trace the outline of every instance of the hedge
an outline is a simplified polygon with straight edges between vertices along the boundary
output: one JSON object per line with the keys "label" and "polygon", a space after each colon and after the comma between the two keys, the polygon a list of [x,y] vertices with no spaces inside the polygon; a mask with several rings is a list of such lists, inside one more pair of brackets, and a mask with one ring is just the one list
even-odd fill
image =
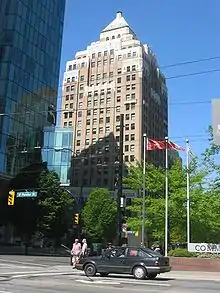
{"label": "hedge", "polygon": [[205,258],[220,259],[220,254],[204,253],[196,253],[190,252],[186,249],[180,248],[176,248],[178,249],[170,250],[168,254],[168,255],[174,257],[192,257],[201,258]]}

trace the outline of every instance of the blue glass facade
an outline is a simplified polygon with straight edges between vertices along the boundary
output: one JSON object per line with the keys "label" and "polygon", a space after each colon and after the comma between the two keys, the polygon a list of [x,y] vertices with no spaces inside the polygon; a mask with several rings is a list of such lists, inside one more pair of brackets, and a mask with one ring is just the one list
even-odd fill
{"label": "blue glass facade", "polygon": [[46,162],[49,170],[55,171],[59,175],[61,184],[68,185],[70,184],[71,172],[72,147],[73,145],[73,128],[61,128],[52,126],[50,127],[44,127],[44,146],[42,149],[42,160]]}
{"label": "blue glass facade", "polygon": [[36,145],[42,145],[43,127],[53,123],[48,117],[48,109],[52,106],[56,105],[58,88],[60,59],[61,51],[63,27],[65,4],[65,0],[0,0],[0,11],[0,114],[0,136],[0,173],[14,175],[18,173],[21,168],[37,161],[41,160],[40,151],[35,148]]}

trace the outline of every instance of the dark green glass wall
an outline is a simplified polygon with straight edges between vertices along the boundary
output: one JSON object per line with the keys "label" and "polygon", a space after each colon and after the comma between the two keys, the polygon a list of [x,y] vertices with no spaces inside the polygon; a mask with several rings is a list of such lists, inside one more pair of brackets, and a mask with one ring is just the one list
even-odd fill
{"label": "dark green glass wall", "polygon": [[65,4],[65,0],[1,0],[0,9],[0,173],[6,173],[14,176],[21,168],[30,164],[35,161],[40,159],[40,150],[34,147],[41,144],[43,127],[51,125],[51,121],[48,121],[48,108],[52,105],[56,105],[58,88],[60,59],[62,39]]}

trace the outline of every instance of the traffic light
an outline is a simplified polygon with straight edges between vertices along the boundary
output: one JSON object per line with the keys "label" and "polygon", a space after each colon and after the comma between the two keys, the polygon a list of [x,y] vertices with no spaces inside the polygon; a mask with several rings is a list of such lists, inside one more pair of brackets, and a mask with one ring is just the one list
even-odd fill
{"label": "traffic light", "polygon": [[79,224],[79,214],[77,213],[75,214],[74,215],[74,224],[77,225]]}
{"label": "traffic light", "polygon": [[10,192],[9,190],[8,201],[8,205],[10,206],[14,205],[15,196],[15,192],[16,191],[12,190]]}

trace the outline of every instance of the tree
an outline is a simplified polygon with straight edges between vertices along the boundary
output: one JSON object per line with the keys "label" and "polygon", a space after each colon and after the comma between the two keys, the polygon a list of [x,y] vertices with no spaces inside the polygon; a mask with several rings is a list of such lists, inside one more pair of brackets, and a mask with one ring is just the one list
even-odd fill
{"label": "tree", "polygon": [[[156,167],[152,165],[148,165],[146,175],[146,187],[147,191],[146,206],[146,220],[145,224],[149,239],[164,242],[165,218],[165,172],[162,168]],[[178,159],[172,166],[168,173],[169,185],[169,236],[171,242],[186,242],[186,169]],[[198,205],[201,209],[206,199],[203,184],[206,172],[199,168],[197,163],[197,159],[195,158],[191,161],[190,168],[191,200],[197,204],[191,207],[192,215],[192,226],[196,228],[195,223],[197,223],[197,231],[195,231],[195,235],[198,239],[205,235],[203,227],[208,227],[202,222],[197,220],[202,217],[205,219],[206,215],[201,216],[197,211]],[[124,179],[124,183],[127,187],[136,191],[141,188],[143,179],[142,178],[143,174],[141,165],[137,163],[137,166],[131,166],[130,169],[129,176]],[[135,230],[141,230],[142,196],[140,198],[134,199],[129,209],[134,215],[128,219],[128,226]]]}
{"label": "tree", "polygon": [[116,235],[116,222],[117,208],[116,203],[111,197],[108,190],[103,188],[96,188],[91,192],[82,212],[82,217],[84,224],[84,228],[88,237],[92,239],[95,242],[111,241]]}
{"label": "tree", "polygon": [[45,171],[41,173],[39,180],[39,185],[41,189],[39,198],[38,202],[40,211],[38,222],[38,227],[39,231],[49,238],[55,239],[56,244],[59,244],[60,238],[71,228],[73,224],[74,204],[74,200],[66,190],[60,186],[59,176],[53,171]]}
{"label": "tree", "polygon": [[[147,194],[146,195],[146,213],[145,224],[148,236],[152,234],[155,239],[155,237],[158,239],[164,236],[159,234],[163,231],[162,226],[164,227],[164,190],[165,174],[162,168],[151,165],[146,165],[146,176],[145,178]],[[142,221],[142,204],[143,202],[142,197],[143,175],[143,168],[141,164],[137,162],[137,165],[130,165],[128,176],[123,179],[124,186],[133,190],[140,196],[132,200],[132,205],[128,209],[131,213],[132,216],[127,219],[127,223],[129,228],[135,231],[141,229]]]}

